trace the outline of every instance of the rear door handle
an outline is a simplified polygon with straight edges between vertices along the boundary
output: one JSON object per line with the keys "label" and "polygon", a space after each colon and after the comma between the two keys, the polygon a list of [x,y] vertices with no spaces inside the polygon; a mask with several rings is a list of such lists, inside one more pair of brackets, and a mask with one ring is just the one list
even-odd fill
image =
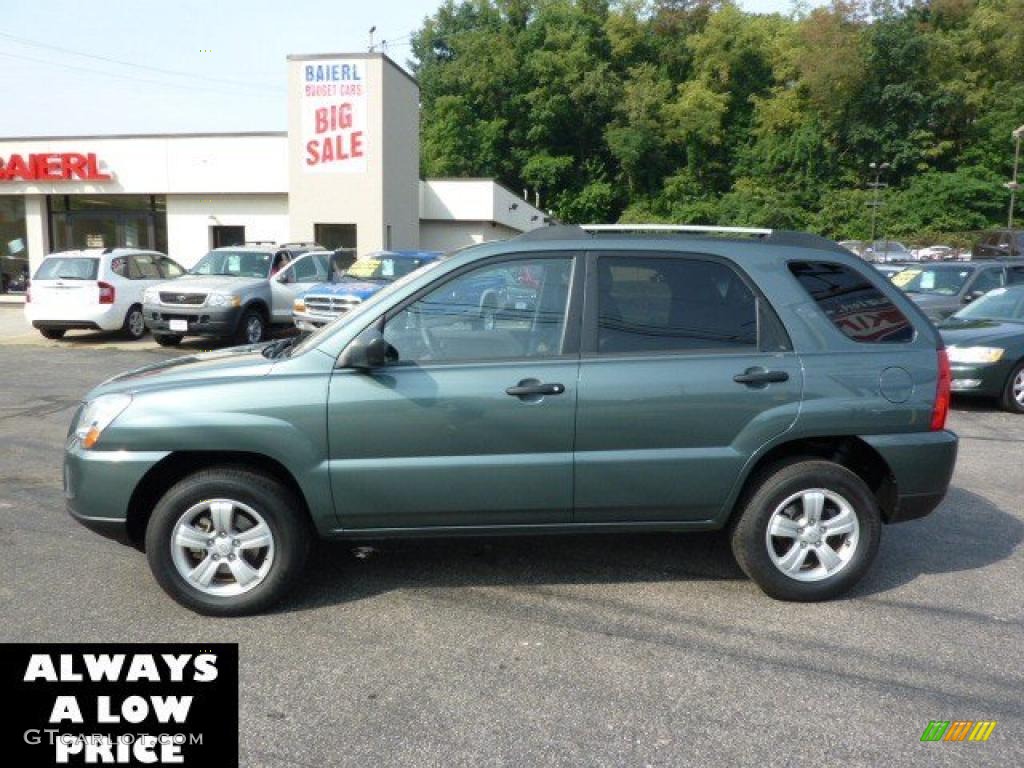
{"label": "rear door handle", "polygon": [[511,396],[522,397],[552,395],[559,395],[564,393],[565,389],[564,385],[560,383],[544,383],[534,380],[523,380],[518,385],[509,387],[505,390],[507,394]]}
{"label": "rear door handle", "polygon": [[735,382],[755,387],[764,386],[770,383],[779,383],[788,381],[789,377],[788,373],[784,371],[771,371],[757,367],[747,369],[744,373],[735,375],[733,379]]}

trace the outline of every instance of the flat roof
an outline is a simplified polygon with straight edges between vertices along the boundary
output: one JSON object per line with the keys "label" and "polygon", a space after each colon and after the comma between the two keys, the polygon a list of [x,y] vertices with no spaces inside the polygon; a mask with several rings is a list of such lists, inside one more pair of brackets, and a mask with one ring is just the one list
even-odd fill
{"label": "flat roof", "polygon": [[419,88],[419,82],[411,73],[383,52],[340,52],[334,53],[294,54],[287,54],[286,61],[312,61],[332,59],[381,59],[392,66]]}

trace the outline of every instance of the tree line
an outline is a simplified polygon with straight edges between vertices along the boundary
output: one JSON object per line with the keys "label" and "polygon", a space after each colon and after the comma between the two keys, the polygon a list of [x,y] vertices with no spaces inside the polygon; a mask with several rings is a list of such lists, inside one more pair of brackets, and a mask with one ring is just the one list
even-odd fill
{"label": "tree line", "polygon": [[526,189],[561,221],[695,223],[758,226],[814,231],[838,239],[869,236],[874,163],[887,163],[877,229],[889,236],[922,240],[963,237],[970,232],[1005,223],[1013,158],[1012,131],[1024,122],[1024,0],[834,0],[830,6],[769,15],[746,13],[729,0],[449,0],[413,34],[411,65],[421,85],[421,171],[428,176],[493,176],[514,190]]}

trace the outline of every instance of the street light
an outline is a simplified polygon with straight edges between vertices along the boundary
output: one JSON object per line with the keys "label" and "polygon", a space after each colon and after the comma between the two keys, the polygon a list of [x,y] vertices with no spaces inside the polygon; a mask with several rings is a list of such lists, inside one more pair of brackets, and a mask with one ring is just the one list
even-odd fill
{"label": "street light", "polygon": [[879,164],[875,162],[871,162],[869,166],[875,173],[875,179],[874,183],[870,185],[874,190],[874,195],[871,205],[872,209],[870,246],[873,250],[876,233],[876,224],[878,209],[881,204],[879,200],[879,191],[884,185],[880,183],[880,178],[882,173],[891,167],[889,163],[885,162]]}
{"label": "street light", "polygon": [[1016,192],[1022,187],[1018,182],[1018,171],[1020,155],[1021,141],[1024,136],[1024,124],[1013,131],[1011,135],[1015,142],[1015,149],[1012,181],[1005,185],[1010,189],[1010,200],[1008,216],[1008,226],[1010,241],[1009,256],[1013,257],[1016,244],[1014,237],[1014,215]]}

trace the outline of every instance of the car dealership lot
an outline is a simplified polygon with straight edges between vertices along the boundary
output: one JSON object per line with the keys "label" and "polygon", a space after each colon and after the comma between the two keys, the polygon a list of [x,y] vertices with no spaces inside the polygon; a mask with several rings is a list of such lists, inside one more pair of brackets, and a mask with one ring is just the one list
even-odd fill
{"label": "car dealership lot", "polygon": [[[243,765],[747,765],[838,764],[1019,765],[1024,763],[1024,563],[1020,553],[1024,535],[1024,420],[983,405],[957,403],[949,425],[961,435],[961,456],[950,495],[935,515],[884,530],[878,561],[848,600],[806,605],[773,602],[742,576],[722,535],[647,535],[393,542],[320,546],[301,589],[271,615],[231,620],[201,618],[176,605],[154,584],[142,554],[94,535],[65,516],[61,494],[60,449],[74,405],[89,387],[121,370],[206,348],[209,342],[188,340],[178,351],[81,332],[52,343],[26,329],[20,311],[0,307],[0,329],[22,329],[0,339],[0,641],[227,641],[240,645],[240,745]],[[933,720],[994,719],[999,723],[987,744],[920,744],[921,731]]]}

